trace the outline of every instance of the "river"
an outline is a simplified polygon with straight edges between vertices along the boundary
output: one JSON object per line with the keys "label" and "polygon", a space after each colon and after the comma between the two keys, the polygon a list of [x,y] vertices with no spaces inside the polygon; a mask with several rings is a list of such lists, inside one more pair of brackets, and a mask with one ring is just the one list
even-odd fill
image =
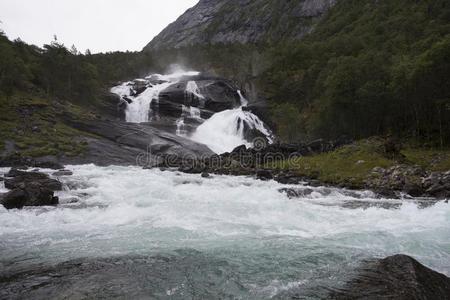
{"label": "river", "polygon": [[[314,298],[323,296],[329,289],[337,287],[347,279],[362,260],[401,253],[411,255],[425,265],[450,276],[450,211],[448,203],[440,202],[430,206],[424,206],[414,201],[376,199],[370,191],[352,192],[335,188],[309,187],[313,192],[302,198],[290,199],[278,190],[291,187],[274,181],[264,182],[249,177],[217,176],[210,178],[180,173],[176,171],[147,170],[137,167],[98,167],[93,165],[67,166],[75,174],[59,178],[64,184],[64,191],[58,193],[61,204],[56,207],[30,208],[9,211],[0,206],[0,299],[19,296],[38,299],[117,297],[186,299],[191,298],[239,298],[244,299],[283,298],[297,295]],[[0,176],[7,171],[0,168]]]}

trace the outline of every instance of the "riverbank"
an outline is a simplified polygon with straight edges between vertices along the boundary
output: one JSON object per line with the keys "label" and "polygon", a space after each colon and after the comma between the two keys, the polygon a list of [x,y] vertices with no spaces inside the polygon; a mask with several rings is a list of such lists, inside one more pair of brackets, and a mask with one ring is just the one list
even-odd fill
{"label": "riverbank", "polygon": [[411,144],[402,144],[389,138],[376,137],[354,142],[331,142],[317,141],[311,144],[303,145],[270,145],[262,150],[248,149],[239,146],[232,152],[219,155],[201,162],[187,163],[181,166],[179,170],[189,173],[209,173],[233,175],[255,175],[258,179],[267,180],[273,179],[284,184],[297,184],[301,182],[306,182],[314,186],[332,186],[358,190],[368,189],[373,191],[381,196],[394,198],[411,197],[427,197],[441,199],[450,199],[450,149],[434,149],[415,146]]}

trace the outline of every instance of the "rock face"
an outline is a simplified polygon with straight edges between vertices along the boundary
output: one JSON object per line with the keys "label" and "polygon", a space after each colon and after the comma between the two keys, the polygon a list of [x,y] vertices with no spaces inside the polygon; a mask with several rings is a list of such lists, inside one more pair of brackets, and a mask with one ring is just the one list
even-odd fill
{"label": "rock face", "polygon": [[93,163],[97,165],[136,165],[145,166],[157,163],[158,159],[172,155],[180,158],[187,157],[196,159],[213,155],[213,152],[206,146],[157,128],[147,123],[138,124],[107,120],[67,120],[73,127],[97,136],[83,140],[87,145],[87,152],[80,157],[72,158],[66,157],[62,161],[67,164],[72,164]]}
{"label": "rock face", "polygon": [[431,196],[441,198],[445,198],[450,199],[450,170],[444,173],[434,172],[430,174],[426,177],[422,179],[422,186],[426,193]]}
{"label": "rock face", "polygon": [[366,184],[368,188],[372,189],[385,196],[393,196],[394,191],[400,191],[414,197],[423,196],[436,197],[434,198],[446,199],[450,198],[450,171],[444,172],[437,172],[427,173],[419,166],[397,165],[387,169],[377,167],[372,170],[372,173]]}
{"label": "rock face", "polygon": [[60,182],[51,178],[46,174],[35,172],[28,172],[11,169],[9,173],[6,174],[5,185],[6,188],[11,189],[11,191],[1,196],[0,202],[5,208],[10,209],[16,208],[20,209],[26,206],[46,206],[59,204],[58,203],[59,198],[54,196],[54,191],[61,190],[62,186]]}
{"label": "rock face", "polygon": [[[5,268],[0,269],[0,299],[96,299],[100,298],[113,299],[229,299],[236,298],[232,291],[242,290],[243,286],[239,283],[234,266],[226,261],[208,256],[194,250],[178,250],[174,255],[158,254],[154,256],[128,256],[92,259],[80,259],[69,261],[56,265],[33,266],[26,269],[14,269],[8,272]],[[172,288],[178,282],[184,282],[188,277],[188,284],[180,284],[180,288]]]}
{"label": "rock face", "polygon": [[397,299],[401,300],[422,299],[450,299],[450,278],[444,275],[434,271],[424,266],[411,257],[403,255],[395,255],[384,259],[366,263],[361,269],[360,275],[347,283],[344,288],[331,294],[329,299]]}
{"label": "rock face", "polygon": [[204,159],[183,160],[179,159],[175,159],[169,160],[174,164],[162,164],[154,166],[156,167],[180,167],[180,171],[188,173],[199,173],[206,172],[214,174],[239,175],[255,175],[257,179],[265,180],[269,180],[273,179],[284,184],[296,184],[302,181],[307,181],[313,186],[319,183],[307,178],[301,178],[294,174],[285,173],[276,169],[264,169],[260,169],[262,165],[273,163],[281,159],[287,159],[293,157],[306,156],[331,151],[347,143],[351,140],[331,141],[324,141],[322,140],[307,144],[274,144],[268,145],[261,140],[261,144],[249,149],[244,145],[238,146],[230,153],[225,153],[218,155],[209,156]]}
{"label": "rock face", "polygon": [[42,168],[57,169],[61,169],[64,167],[60,163],[58,158],[54,156],[46,156],[35,158],[27,157],[23,157],[19,155],[13,154],[8,156],[0,157],[0,167],[31,167]]}
{"label": "rock face", "polygon": [[[153,111],[158,111],[160,116],[180,117],[182,113],[182,106],[192,106],[200,109],[200,116],[205,119],[209,118],[213,113],[222,111],[227,109],[231,109],[239,105],[239,96],[236,92],[237,88],[230,82],[221,78],[195,76],[181,80],[177,83],[170,86],[160,93],[158,101],[153,101],[151,107]],[[201,92],[201,97],[191,95],[186,92],[187,86],[191,82],[195,82]]]}
{"label": "rock face", "polygon": [[187,11],[173,23],[165,29],[143,49],[148,51],[183,47],[202,44],[232,44],[237,43],[250,44],[279,41],[285,39],[299,39],[312,30],[314,21],[321,17],[327,10],[335,4],[336,0],[280,0],[276,1],[266,0],[201,0],[197,5]]}

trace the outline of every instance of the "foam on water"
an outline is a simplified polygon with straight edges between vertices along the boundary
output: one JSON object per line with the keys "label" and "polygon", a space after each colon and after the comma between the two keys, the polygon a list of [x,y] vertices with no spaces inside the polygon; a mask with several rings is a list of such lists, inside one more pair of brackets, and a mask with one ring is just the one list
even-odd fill
{"label": "foam on water", "polygon": [[[284,186],[274,182],[264,182],[242,177],[216,176],[212,179],[204,179],[199,176],[128,167],[114,167],[102,168],[91,166],[71,167],[75,174],[62,180],[69,186],[81,187],[59,193],[63,202],[78,198],[80,203],[74,206],[68,204],[53,208],[14,210],[0,209],[0,235],[3,247],[7,246],[12,251],[34,251],[29,245],[81,245],[92,245],[85,251],[91,255],[103,254],[105,244],[114,245],[113,250],[124,253],[156,247],[213,246],[227,240],[282,239],[313,239],[318,238],[338,242],[341,246],[364,248],[368,251],[378,248],[383,252],[391,252],[392,244],[384,245],[376,238],[395,237],[394,243],[405,252],[415,252],[424,255],[438,254],[450,260],[450,209],[447,203],[439,203],[429,208],[419,209],[415,203],[405,203],[398,209],[389,210],[380,208],[356,209],[347,209],[321,204],[350,200],[360,201],[344,194],[335,188],[326,197],[318,193],[313,197],[296,200],[289,199],[277,190]],[[429,238],[434,238],[435,242],[427,246]],[[367,197],[364,201],[376,201]]]}
{"label": "foam on water", "polygon": [[[3,267],[19,266],[40,263],[51,264],[76,258],[103,257],[166,253],[179,249],[193,249],[211,258],[211,264],[223,261],[239,275],[239,282],[259,298],[267,298],[291,289],[301,289],[305,286],[323,284],[322,280],[331,280],[361,259],[386,256],[401,253],[410,255],[427,265],[450,276],[450,204],[442,202],[421,210],[416,203],[385,199],[375,199],[370,192],[347,192],[342,189],[317,187],[307,198],[290,199],[278,189],[288,187],[272,181],[264,182],[245,177],[214,176],[208,180],[199,176],[130,167],[98,167],[86,165],[68,167],[75,175],[61,178],[66,189],[58,193],[62,204],[57,207],[31,208],[20,210],[7,210],[0,207],[0,263],[9,262]],[[339,205],[347,201],[375,203],[379,201],[398,204],[398,210],[375,207],[352,209]],[[196,260],[198,255],[194,253],[190,258]]]}
{"label": "foam on water", "polygon": [[192,140],[205,144],[214,152],[219,153],[229,152],[238,146],[243,145],[249,147],[253,146],[252,141],[248,141],[245,136],[245,126],[249,129],[255,129],[263,133],[271,144],[272,140],[272,133],[258,117],[249,111],[244,111],[241,106],[240,108],[230,110],[226,110],[215,114],[201,125],[197,129],[193,135]]}

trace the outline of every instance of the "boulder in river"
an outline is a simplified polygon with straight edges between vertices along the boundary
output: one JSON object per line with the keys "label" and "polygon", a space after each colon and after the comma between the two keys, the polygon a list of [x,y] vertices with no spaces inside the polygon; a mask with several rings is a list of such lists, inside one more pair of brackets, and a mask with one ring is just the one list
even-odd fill
{"label": "boulder in river", "polygon": [[12,190],[7,193],[2,195],[0,202],[5,208],[10,209],[16,208],[20,209],[26,206],[46,206],[58,204],[59,199],[54,195],[54,191],[61,190],[63,185],[59,181],[50,178],[47,174],[36,172],[27,172],[15,169],[11,169],[5,176],[5,187]]}
{"label": "boulder in river", "polygon": [[405,255],[394,255],[387,258],[365,263],[361,268],[358,276],[350,281],[342,288],[332,293],[329,298],[332,299],[396,299],[400,300],[423,299],[450,299],[450,278],[442,274],[425,267],[413,258]]}
{"label": "boulder in river", "polygon": [[269,180],[273,179],[273,176],[271,171],[270,170],[266,170],[262,169],[263,170],[257,170],[256,173],[256,178],[262,180]]}
{"label": "boulder in river", "polygon": [[3,195],[0,201],[3,206],[8,209],[13,209],[15,208],[20,209],[26,206],[46,206],[57,205],[59,201],[58,197],[54,197],[54,192],[50,189],[36,182],[27,184],[24,188],[17,188]]}
{"label": "boulder in river", "polygon": [[5,182],[5,187],[8,189],[24,188],[26,186],[32,183],[36,183],[49,189],[54,191],[58,191],[62,189],[62,184],[58,180],[52,179],[46,174],[37,172],[28,172],[15,169],[11,169],[6,175]]}

